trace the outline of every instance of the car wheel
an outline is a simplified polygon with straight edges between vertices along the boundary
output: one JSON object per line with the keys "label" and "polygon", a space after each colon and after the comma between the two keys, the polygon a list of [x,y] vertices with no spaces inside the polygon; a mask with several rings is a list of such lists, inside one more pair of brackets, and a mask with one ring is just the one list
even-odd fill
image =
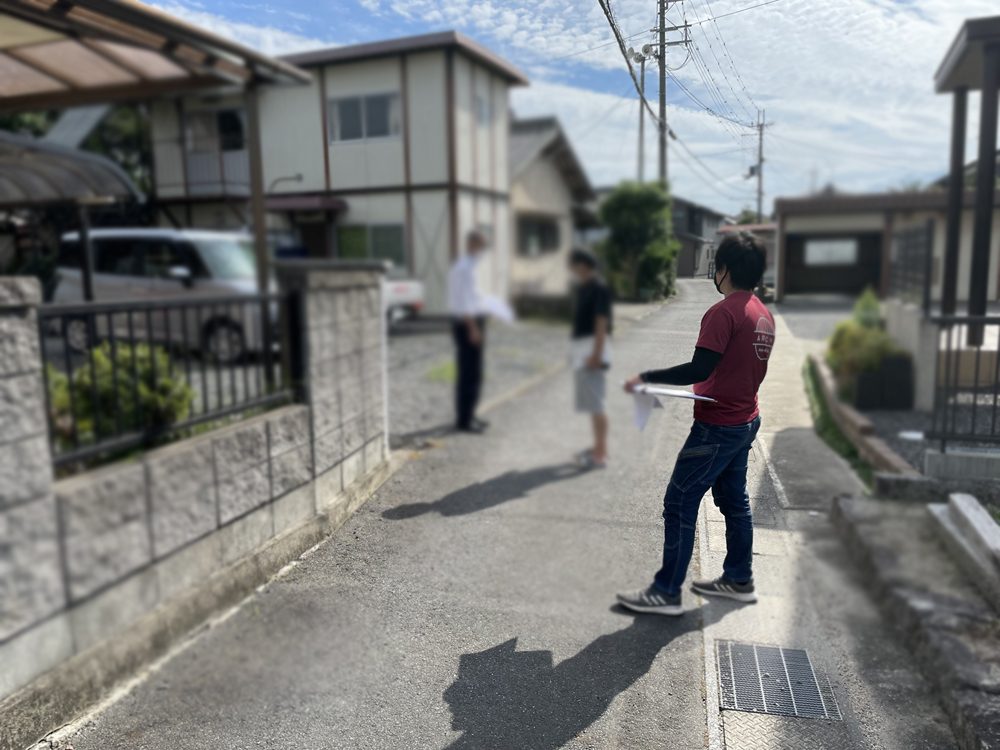
{"label": "car wheel", "polygon": [[86,318],[82,317],[75,317],[65,320],[64,325],[64,335],[66,343],[72,351],[79,353],[88,351],[90,347],[90,327]]}
{"label": "car wheel", "polygon": [[203,339],[203,353],[216,363],[227,365],[234,364],[242,360],[246,354],[246,346],[243,332],[240,326],[230,321],[222,320],[210,322],[206,327]]}

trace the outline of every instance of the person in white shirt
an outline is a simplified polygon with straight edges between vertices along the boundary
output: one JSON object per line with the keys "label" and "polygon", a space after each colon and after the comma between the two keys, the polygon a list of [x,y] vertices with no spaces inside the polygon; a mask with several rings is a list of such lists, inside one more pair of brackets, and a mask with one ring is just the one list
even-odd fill
{"label": "person in white shirt", "polygon": [[452,332],[456,347],[457,376],[456,381],[456,428],[461,431],[480,433],[488,426],[485,421],[476,418],[475,413],[482,383],[485,324],[484,304],[478,289],[476,274],[476,265],[481,253],[487,249],[488,241],[485,235],[477,230],[467,234],[465,253],[454,262],[449,272],[448,291],[448,306],[452,319]]}

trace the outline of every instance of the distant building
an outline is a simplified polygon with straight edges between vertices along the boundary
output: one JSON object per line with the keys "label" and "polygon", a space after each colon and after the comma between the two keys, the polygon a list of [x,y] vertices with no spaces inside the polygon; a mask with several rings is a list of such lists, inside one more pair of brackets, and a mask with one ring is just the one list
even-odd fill
{"label": "distant building", "polygon": [[555,116],[522,120],[512,120],[510,124],[510,142],[511,208],[513,215],[515,251],[511,266],[511,292],[524,305],[530,299],[542,304],[545,299],[567,298],[569,293],[568,257],[578,232],[596,225],[596,218],[588,205],[597,199],[583,167]]}
{"label": "distant building", "polygon": [[[447,267],[462,250],[465,233],[477,228],[493,238],[493,249],[481,266],[483,289],[506,298],[511,259],[508,89],[529,82],[519,70],[489,50],[455,31],[371,43],[326,49],[285,57],[313,75],[309,86],[270,89],[260,91],[264,181],[267,190],[268,226],[276,240],[312,257],[377,258],[393,261],[397,273],[411,275],[425,282],[428,312],[445,311]],[[155,166],[155,186],[162,224],[222,228],[248,225],[249,166],[243,100],[238,96],[194,96],[153,102],[151,119]]]}
{"label": "distant building", "polygon": [[690,277],[707,274],[710,260],[714,255],[717,232],[727,221],[726,215],[678,196],[673,196],[672,203],[673,233],[680,243],[681,248],[677,257],[677,277]]}

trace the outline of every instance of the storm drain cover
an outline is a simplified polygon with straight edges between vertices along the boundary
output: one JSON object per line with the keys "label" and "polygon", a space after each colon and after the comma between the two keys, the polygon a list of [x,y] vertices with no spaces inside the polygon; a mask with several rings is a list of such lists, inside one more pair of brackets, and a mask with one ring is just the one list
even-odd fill
{"label": "storm drain cover", "polygon": [[716,643],[721,709],[795,717],[842,720],[841,715],[828,680],[816,674],[807,652],[803,650],[719,640]]}

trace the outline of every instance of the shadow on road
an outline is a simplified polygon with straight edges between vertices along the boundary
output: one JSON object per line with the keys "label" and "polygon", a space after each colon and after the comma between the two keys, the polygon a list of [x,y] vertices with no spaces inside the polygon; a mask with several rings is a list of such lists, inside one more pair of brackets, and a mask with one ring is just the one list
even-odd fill
{"label": "shadow on road", "polygon": [[702,607],[675,619],[652,615],[636,616],[629,627],[598,638],[577,654],[554,666],[552,651],[516,651],[516,638],[484,651],[460,656],[458,678],[442,695],[453,713],[452,729],[465,733],[446,750],[557,750],[602,716],[615,698],[647,673],[659,652],[674,639],[704,626],[703,618],[715,622],[732,609],[728,607]]}
{"label": "shadow on road", "polygon": [[455,491],[432,503],[411,503],[386,510],[381,516],[390,520],[404,520],[435,511],[444,517],[468,514],[488,509],[509,501],[526,497],[528,492],[541,486],[580,475],[580,470],[572,464],[561,464],[524,471],[510,471],[481,483],[476,483]]}

